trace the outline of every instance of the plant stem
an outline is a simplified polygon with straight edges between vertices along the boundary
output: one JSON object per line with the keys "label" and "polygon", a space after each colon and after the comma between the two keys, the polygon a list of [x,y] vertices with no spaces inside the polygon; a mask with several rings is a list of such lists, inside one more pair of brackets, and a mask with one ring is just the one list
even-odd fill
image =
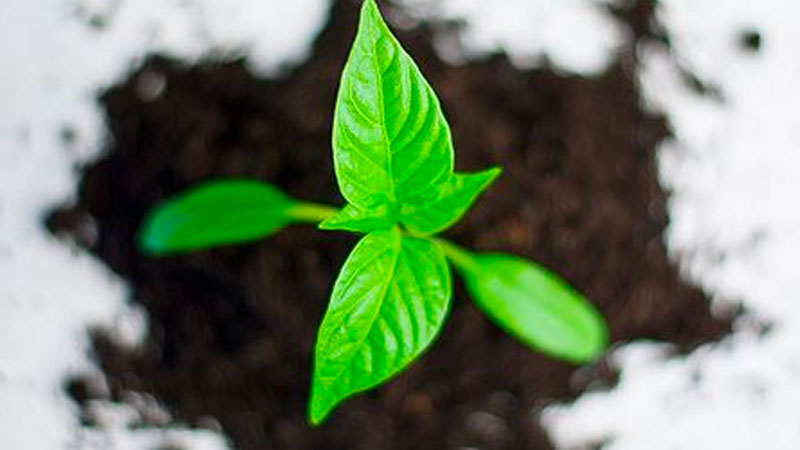
{"label": "plant stem", "polygon": [[463,271],[470,272],[475,272],[480,270],[480,266],[475,260],[474,255],[470,252],[449,241],[442,238],[432,238],[433,241],[439,244],[448,259],[450,259],[457,268]]}
{"label": "plant stem", "polygon": [[[287,214],[296,220],[314,223],[319,223],[337,214],[338,208],[326,205],[308,202],[304,202],[296,205],[289,209]],[[473,254],[465,249],[445,239],[436,237],[429,237],[440,246],[448,259],[450,259],[457,268],[464,271],[474,272],[480,270],[480,266],[476,262]],[[413,233],[404,230],[404,233],[414,237]]]}
{"label": "plant stem", "polygon": [[314,223],[319,223],[333,216],[337,213],[338,209],[331,206],[307,202],[303,202],[291,207],[286,213],[296,220]]}

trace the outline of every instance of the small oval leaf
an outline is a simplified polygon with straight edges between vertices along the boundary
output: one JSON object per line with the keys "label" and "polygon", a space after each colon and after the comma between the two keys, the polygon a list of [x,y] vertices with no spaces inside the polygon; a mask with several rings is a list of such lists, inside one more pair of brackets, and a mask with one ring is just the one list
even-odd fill
{"label": "small oval leaf", "polygon": [[293,216],[292,210],[300,204],[268,184],[250,180],[229,180],[206,184],[187,191],[169,199],[154,209],[146,218],[139,232],[138,239],[140,248],[147,253],[162,254],[198,249],[218,245],[244,242],[274,233],[287,224],[298,219]]}
{"label": "small oval leaf", "polygon": [[334,116],[333,137],[334,167],[341,192],[348,202],[360,208],[370,208],[377,197],[383,196],[385,202],[417,204],[430,198],[438,183],[445,182],[452,173],[453,163],[453,151],[449,129],[436,96],[416,65],[389,30],[373,0],[366,0],[362,7],[358,31],[341,79]]}
{"label": "small oval leaf", "polygon": [[392,230],[373,232],[362,239],[347,259],[336,281],[329,306],[319,330],[315,351],[314,369],[309,417],[313,424],[319,424],[336,405],[346,398],[383,382],[399,372],[421,354],[433,341],[440,329],[447,312],[451,290],[450,272],[442,251],[438,245],[426,239],[403,237],[396,228]]}
{"label": "small oval leaf", "polygon": [[466,287],[478,306],[500,326],[526,344],[547,354],[578,363],[590,361],[599,356],[608,345],[608,333],[603,318],[587,300],[554,274],[533,263],[516,257],[499,254],[461,255],[462,261],[454,261],[464,279]]}

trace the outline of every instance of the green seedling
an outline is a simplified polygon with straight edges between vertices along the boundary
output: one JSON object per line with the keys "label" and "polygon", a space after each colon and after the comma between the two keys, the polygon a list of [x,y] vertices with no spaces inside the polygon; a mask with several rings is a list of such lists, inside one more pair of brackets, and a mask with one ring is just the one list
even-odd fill
{"label": "green seedling", "polygon": [[152,254],[165,254],[247,241],[270,235],[290,223],[315,222],[322,230],[343,230],[365,234],[344,263],[336,281],[316,342],[309,414],[310,423],[319,424],[342,400],[387,381],[421,355],[431,344],[443,326],[453,290],[448,260],[462,277],[467,291],[490,318],[527,346],[577,364],[595,359],[607,346],[607,330],[599,313],[579,294],[543,267],[510,255],[473,253],[436,236],[458,221],[501,172],[498,167],[474,174],[454,173],[454,153],[451,134],[436,95],[415,64],[386,26],[374,0],[364,1],[358,31],[341,79],[334,115],[332,142],[335,174],[346,205],[341,209],[295,200],[268,184],[245,180],[216,181],[191,190],[166,201],[149,214],[139,234],[141,249]]}

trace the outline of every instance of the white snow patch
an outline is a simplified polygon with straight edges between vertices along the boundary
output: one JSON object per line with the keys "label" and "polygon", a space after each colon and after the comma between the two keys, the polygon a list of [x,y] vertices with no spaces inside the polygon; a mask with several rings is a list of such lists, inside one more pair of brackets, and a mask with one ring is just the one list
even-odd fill
{"label": "white snow patch", "polygon": [[[133,398],[122,404],[111,404],[107,402],[94,402],[87,407],[93,416],[101,419],[99,428],[83,428],[76,433],[75,445],[86,450],[104,450],[108,449],[129,450],[136,450],[160,448],[174,448],[198,450],[216,450],[226,448],[226,443],[220,435],[210,430],[188,429],[182,427],[168,426],[170,416],[153,398],[132,394]],[[152,420],[161,416],[163,427],[141,426],[144,419]]]}
{"label": "white snow patch", "polygon": [[[610,392],[585,395],[572,405],[551,407],[542,417],[557,444],[564,449],[584,448],[590,444],[606,442],[604,449],[696,449],[703,448],[795,450],[800,444],[800,301],[800,281],[795,264],[800,256],[800,210],[796,205],[800,186],[800,124],[800,53],[796,52],[800,36],[800,4],[785,0],[763,1],[663,0],[658,15],[672,36],[673,56],[653,46],[642,48],[643,66],[640,78],[649,105],[667,113],[677,136],[661,146],[661,181],[674,192],[669,206],[672,223],[667,236],[668,245],[687,276],[715,293],[717,308],[730,301],[741,301],[750,314],[737,324],[736,333],[720,344],[704,346],[687,357],[675,358],[653,355],[649,344],[633,344],[615,352],[614,359],[623,372],[619,386]],[[721,98],[700,95],[681,80],[678,63],[717,91]],[[760,52],[746,51],[740,43],[744,32],[759,31],[763,42]],[[758,323],[771,323],[771,331],[762,335]]]}
{"label": "white snow patch", "polygon": [[[420,16],[463,22],[464,26],[458,36],[459,46],[448,45],[446,40],[439,40],[440,56],[452,62],[460,62],[500,51],[506,52],[513,63],[523,67],[538,67],[547,60],[562,71],[589,75],[601,73],[613,59],[627,36],[625,29],[608,13],[608,6],[616,2],[609,0],[510,0],[496,1],[474,0],[402,0],[403,4]],[[458,54],[458,50],[463,50],[466,54]]]}

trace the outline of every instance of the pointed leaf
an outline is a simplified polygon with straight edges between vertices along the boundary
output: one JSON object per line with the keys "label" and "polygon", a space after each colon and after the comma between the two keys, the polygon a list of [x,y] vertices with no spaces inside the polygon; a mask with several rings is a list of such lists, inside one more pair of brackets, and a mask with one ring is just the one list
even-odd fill
{"label": "pointed leaf", "polygon": [[163,254],[197,249],[216,245],[238,243],[255,239],[271,234],[291,222],[301,220],[296,211],[301,204],[290,198],[277,189],[267,184],[249,180],[230,180],[210,183],[184,192],[169,199],[154,209],[144,221],[138,235],[139,245],[143,251],[153,254]]}
{"label": "pointed leaf", "polygon": [[320,229],[327,230],[342,230],[355,232],[368,233],[374,231],[391,229],[396,223],[395,215],[391,210],[391,205],[382,205],[372,209],[362,210],[352,205],[347,205],[334,216],[322,222],[319,226]]}
{"label": "pointed leaf", "polygon": [[340,190],[349,203],[363,209],[369,209],[379,197],[386,203],[402,203],[419,204],[436,196],[436,185],[446,181],[452,173],[453,151],[449,129],[436,96],[411,58],[402,48],[384,22],[374,1],[366,0],[362,7],[359,28],[348,60],[343,72],[336,104],[333,129],[334,164]]}
{"label": "pointed leaf", "polygon": [[441,327],[447,311],[451,290],[450,274],[442,251],[438,245],[426,239],[402,237],[397,228],[389,231],[374,232],[364,237],[355,248],[344,265],[335,284],[329,306],[320,328],[316,345],[311,404],[309,414],[312,423],[319,424],[336,405],[346,398],[385,381],[400,371],[416,358],[431,344]]}
{"label": "pointed leaf", "polygon": [[551,355],[577,363],[586,362],[597,358],[607,346],[608,334],[603,318],[588,301],[551,272],[533,263],[513,256],[498,254],[472,255],[460,250],[462,254],[453,259],[464,280],[467,290],[480,308],[500,326],[526,344]]}
{"label": "pointed leaf", "polygon": [[440,190],[435,200],[421,207],[407,209],[401,216],[401,221],[411,230],[417,233],[430,235],[438,233],[448,228],[460,219],[472,205],[477,198],[502,172],[498,167],[474,174],[454,174],[448,182],[440,186]]}

